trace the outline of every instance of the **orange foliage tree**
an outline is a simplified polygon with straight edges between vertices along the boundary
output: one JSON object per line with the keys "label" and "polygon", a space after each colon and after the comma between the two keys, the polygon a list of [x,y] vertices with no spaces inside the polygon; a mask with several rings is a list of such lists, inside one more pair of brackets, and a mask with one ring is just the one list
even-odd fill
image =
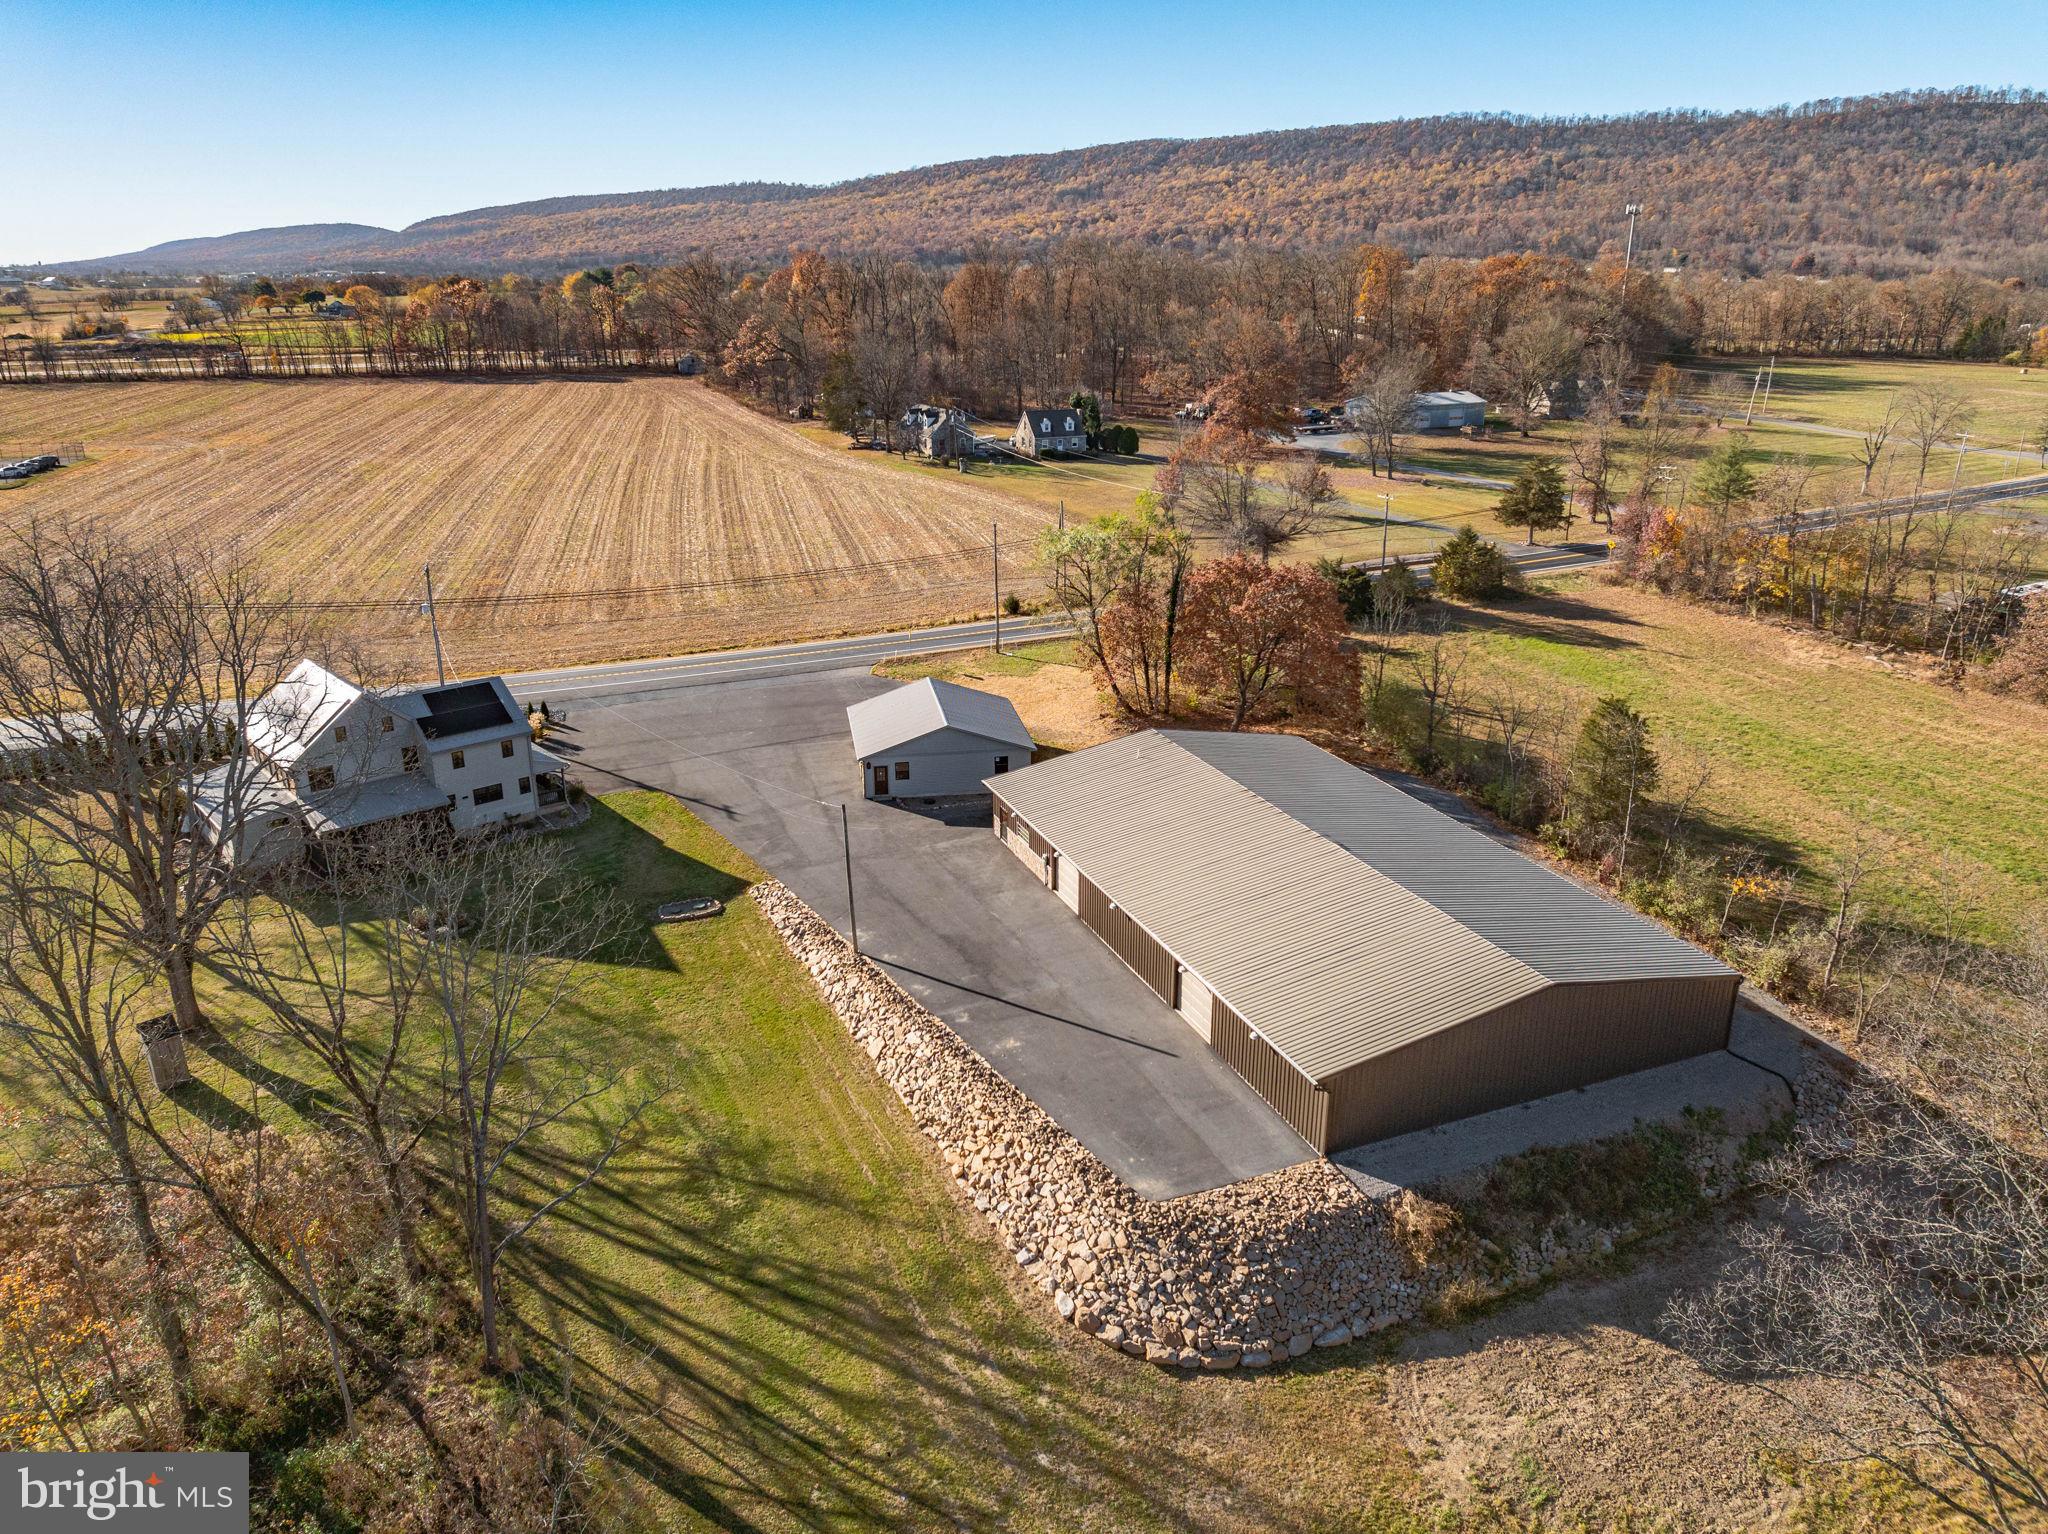
{"label": "orange foliage tree", "polygon": [[1360,691],[1359,658],[1348,642],[1348,626],[1336,587],[1329,579],[1307,568],[1269,565],[1254,556],[1239,553],[1200,567],[1189,577],[1180,620],[1183,672],[1194,686],[1219,699],[1230,711],[1230,728],[1238,731],[1285,692],[1298,710],[1346,719],[1357,710]]}

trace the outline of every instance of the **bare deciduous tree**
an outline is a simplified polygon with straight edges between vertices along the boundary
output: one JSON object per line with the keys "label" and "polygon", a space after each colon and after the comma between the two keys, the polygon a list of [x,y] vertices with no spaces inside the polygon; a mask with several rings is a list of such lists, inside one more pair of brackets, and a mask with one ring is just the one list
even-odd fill
{"label": "bare deciduous tree", "polygon": [[602,1174],[654,1099],[610,1066],[598,1040],[580,1041],[572,1011],[590,971],[582,964],[622,937],[622,914],[600,889],[569,882],[552,847],[528,840],[467,845],[414,871],[411,902],[429,914],[424,931],[413,931],[427,1001],[442,1039],[446,1127],[478,1303],[486,1369],[501,1368],[499,1267],[507,1251]]}

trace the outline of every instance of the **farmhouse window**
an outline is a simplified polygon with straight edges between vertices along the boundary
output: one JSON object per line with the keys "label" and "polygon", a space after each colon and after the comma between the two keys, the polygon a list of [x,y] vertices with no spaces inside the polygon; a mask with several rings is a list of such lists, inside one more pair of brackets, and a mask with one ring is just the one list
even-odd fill
{"label": "farmhouse window", "polygon": [[450,752],[450,769],[461,770],[465,764],[465,752],[459,749]]}
{"label": "farmhouse window", "polygon": [[347,727],[344,725],[337,725],[334,729],[334,738],[337,743],[341,743],[346,741],[348,737]]}
{"label": "farmhouse window", "polygon": [[530,795],[531,790],[531,781],[529,777],[521,776],[518,781],[518,793],[522,796]]}
{"label": "farmhouse window", "polygon": [[1009,767],[1009,758],[1006,754],[995,757],[993,770],[995,774],[1002,774],[1007,772]]}
{"label": "farmhouse window", "polygon": [[501,741],[501,757],[510,759],[514,754],[514,743],[509,739]]}
{"label": "farmhouse window", "polygon": [[381,731],[384,733],[390,733],[394,730],[394,717],[388,714],[381,717]]}
{"label": "farmhouse window", "polygon": [[421,764],[420,752],[418,746],[409,745],[402,747],[402,764],[405,771],[412,772],[419,771]]}
{"label": "farmhouse window", "polygon": [[910,763],[906,761],[896,761],[894,765],[894,777],[900,781],[909,779],[910,774]]}
{"label": "farmhouse window", "polygon": [[477,787],[472,796],[474,804],[481,805],[499,802],[504,798],[504,788],[502,784],[490,784]]}
{"label": "farmhouse window", "polygon": [[335,786],[335,769],[331,766],[316,766],[308,769],[307,780],[309,791],[319,792],[331,789]]}

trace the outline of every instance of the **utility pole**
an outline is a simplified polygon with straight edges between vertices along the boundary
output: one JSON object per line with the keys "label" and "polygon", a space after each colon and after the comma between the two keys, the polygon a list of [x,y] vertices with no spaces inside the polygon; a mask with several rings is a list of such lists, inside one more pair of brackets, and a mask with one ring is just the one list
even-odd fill
{"label": "utility pole", "polygon": [[1951,497],[1958,488],[1968,448],[1970,432],[1965,430],[1961,437],[1954,472],[1952,476]]}
{"label": "utility pole", "polygon": [[430,562],[424,567],[426,592],[426,601],[421,611],[430,618],[437,664],[437,676],[440,684],[446,685],[445,662],[438,626],[438,619],[432,582]]}
{"label": "utility pole", "polygon": [[848,899],[850,940],[856,958],[860,957],[860,951],[850,850],[850,835],[847,806],[841,801],[842,835],[846,885]]}
{"label": "utility pole", "polygon": [[1002,614],[1002,601],[1000,583],[998,523],[992,522],[991,538],[992,568],[994,587],[994,630],[995,634],[994,647],[995,653],[1000,654],[1002,647],[1001,622]]}
{"label": "utility pole", "polygon": [[1629,225],[1625,253],[1624,273],[1621,288],[1621,302],[1624,312],[1624,318],[1630,276],[1632,269],[1633,248],[1635,243],[1637,219],[1642,210],[1642,204],[1631,202],[1625,205],[1625,213],[1629,221]]}
{"label": "utility pole", "polygon": [[1386,567],[1388,555],[1388,533],[1390,525],[1390,496],[1383,492],[1381,497],[1383,504],[1382,547],[1380,567],[1383,574]]}
{"label": "utility pole", "polygon": [[1775,371],[1775,354],[1769,359],[1769,366],[1765,376],[1762,406],[1767,412]]}
{"label": "utility pole", "polygon": [[1752,394],[1745,415],[1745,427],[1749,426],[1753,419],[1759,390],[1762,386],[1764,371],[1759,369],[1753,380]]}

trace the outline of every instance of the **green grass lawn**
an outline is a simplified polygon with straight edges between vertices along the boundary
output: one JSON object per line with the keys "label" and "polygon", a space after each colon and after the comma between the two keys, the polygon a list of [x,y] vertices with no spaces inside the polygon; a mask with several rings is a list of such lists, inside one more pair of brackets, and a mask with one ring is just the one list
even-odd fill
{"label": "green grass lawn", "polygon": [[[2048,371],[2038,367],[2027,371],[1993,362],[1972,362],[1815,358],[1779,358],[1766,413],[1855,429],[1882,414],[1887,397],[1899,390],[1930,382],[1944,383],[1969,397],[1976,409],[1975,438],[1989,445],[2032,446],[2034,432],[2048,411]],[[1700,363],[1701,371],[1731,371],[1749,381],[1762,359]]]}
{"label": "green grass lawn", "polygon": [[[631,791],[597,801],[591,822],[567,835],[578,873],[617,893],[636,918],[627,937],[587,970],[576,1013],[560,1023],[622,1071],[673,1079],[633,1150],[516,1252],[506,1283],[518,1351],[535,1367],[554,1370],[560,1348],[573,1353],[577,1395],[618,1433],[613,1459],[631,1505],[621,1527],[657,1529],[1377,1530],[1422,1531],[1430,1502],[1390,1424],[1382,1368],[1363,1345],[1278,1377],[1184,1377],[1141,1365],[1063,1327],[974,1215],[951,1196],[946,1171],[745,893],[760,871],[667,795]],[[214,1112],[252,1101],[247,1058],[227,1050],[197,1061]],[[667,927],[646,920],[656,902],[695,893],[729,902],[717,919]],[[235,1002],[216,985],[207,1005],[224,1018]],[[266,1095],[260,1111],[286,1121],[297,1116]]]}
{"label": "green grass lawn", "polygon": [[1729,835],[1774,848],[1812,869],[1869,827],[1889,838],[1896,851],[1884,879],[1886,901],[1910,916],[1931,918],[1947,888],[1963,882],[1983,891],[1986,907],[1970,926],[1986,937],[2007,934],[2022,911],[2048,899],[2048,711],[1973,692],[1961,694],[1820,640],[1678,601],[1577,577],[1549,583],[1531,600],[1468,616],[1481,662],[1473,679],[1481,689],[1512,684],[1532,698],[1581,706],[1602,695],[1622,695],[1647,715],[1667,758],[1693,752],[1713,764],[1703,808]]}

